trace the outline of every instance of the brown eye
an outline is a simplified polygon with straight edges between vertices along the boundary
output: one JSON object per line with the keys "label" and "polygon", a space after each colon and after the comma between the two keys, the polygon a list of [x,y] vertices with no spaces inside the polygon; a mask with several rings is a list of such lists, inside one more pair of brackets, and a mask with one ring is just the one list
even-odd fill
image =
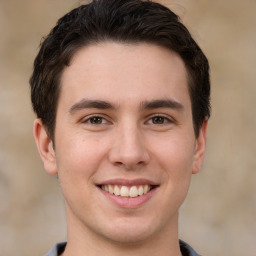
{"label": "brown eye", "polygon": [[148,120],[146,123],[148,124],[155,125],[166,125],[174,123],[174,121],[170,118],[163,115],[157,115],[153,116],[149,119]]}
{"label": "brown eye", "polygon": [[152,123],[155,124],[164,124],[166,122],[166,118],[165,117],[157,116],[152,118]]}
{"label": "brown eye", "polygon": [[89,118],[89,122],[92,124],[102,124],[103,122],[103,118],[98,116],[94,116],[94,117]]}

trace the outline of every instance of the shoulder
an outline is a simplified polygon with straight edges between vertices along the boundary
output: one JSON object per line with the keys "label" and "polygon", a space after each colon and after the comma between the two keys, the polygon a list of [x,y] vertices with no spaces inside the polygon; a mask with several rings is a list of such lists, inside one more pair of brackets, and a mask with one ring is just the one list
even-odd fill
{"label": "shoulder", "polygon": [[63,243],[58,243],[54,245],[48,253],[43,256],[57,256],[61,254],[65,249],[66,245],[66,242],[61,242]]}
{"label": "shoulder", "polygon": [[181,240],[179,240],[180,245],[180,249],[183,256],[200,256],[192,247],[183,241]]}

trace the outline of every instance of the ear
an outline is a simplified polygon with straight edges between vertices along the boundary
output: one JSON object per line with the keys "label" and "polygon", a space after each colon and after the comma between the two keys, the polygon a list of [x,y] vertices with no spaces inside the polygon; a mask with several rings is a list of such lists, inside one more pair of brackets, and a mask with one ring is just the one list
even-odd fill
{"label": "ear", "polygon": [[204,159],[205,152],[206,146],[206,137],[207,131],[208,119],[205,119],[203,124],[200,129],[198,138],[196,140],[195,150],[194,154],[194,158],[192,174],[194,174],[198,173],[203,163]]}
{"label": "ear", "polygon": [[33,132],[37,147],[39,153],[44,165],[45,170],[50,174],[54,175],[57,174],[57,170],[55,152],[53,148],[53,143],[52,141],[47,134],[45,127],[42,122],[41,119],[36,119],[34,122]]}

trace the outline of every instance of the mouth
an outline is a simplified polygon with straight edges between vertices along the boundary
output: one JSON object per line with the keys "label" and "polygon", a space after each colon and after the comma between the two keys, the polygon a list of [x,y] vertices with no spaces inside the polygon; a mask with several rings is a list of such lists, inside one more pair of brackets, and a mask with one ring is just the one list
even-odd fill
{"label": "mouth", "polygon": [[158,186],[154,185],[147,184],[141,185],[131,185],[127,186],[123,185],[107,184],[103,184],[105,185],[98,185],[99,188],[108,193],[111,194],[115,195],[115,196],[131,198],[139,197],[148,193],[152,190],[156,188]]}

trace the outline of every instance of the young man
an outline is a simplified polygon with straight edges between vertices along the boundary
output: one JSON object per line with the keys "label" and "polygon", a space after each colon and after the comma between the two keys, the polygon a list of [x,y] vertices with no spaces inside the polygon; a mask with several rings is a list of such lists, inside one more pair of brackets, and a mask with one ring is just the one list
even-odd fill
{"label": "young man", "polygon": [[38,117],[34,123],[34,135],[46,172],[58,176],[65,200],[67,223],[67,243],[58,244],[46,255],[83,256],[110,255],[171,256],[198,255],[191,247],[178,238],[178,211],[187,194],[191,176],[199,171],[203,161],[205,149],[207,121],[210,114],[209,98],[210,90],[208,61],[185,27],[180,22],[177,16],[164,6],[150,1],[130,0],[95,0],[72,11],[59,20],[56,26],[42,44],[34,65],[34,70],[30,82],[33,107]]}

